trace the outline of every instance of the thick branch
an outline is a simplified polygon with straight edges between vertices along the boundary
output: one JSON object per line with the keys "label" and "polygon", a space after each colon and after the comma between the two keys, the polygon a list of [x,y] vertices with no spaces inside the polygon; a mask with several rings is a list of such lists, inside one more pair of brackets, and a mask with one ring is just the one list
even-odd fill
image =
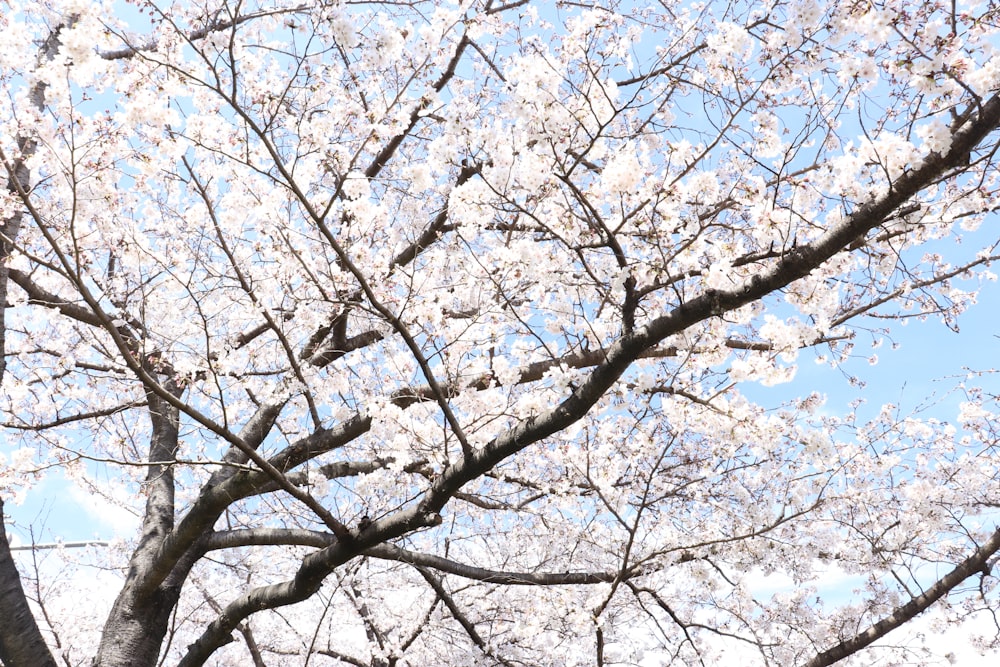
{"label": "thick branch", "polygon": [[308,556],[304,559],[294,579],[249,590],[230,603],[216,619],[206,627],[201,636],[190,646],[177,667],[191,667],[203,665],[214,651],[231,640],[231,633],[246,618],[255,612],[302,601],[310,597],[318,591],[324,579],[333,569],[356,555],[355,551],[346,544],[338,542]]}
{"label": "thick branch", "polygon": [[414,508],[408,508],[400,511],[389,518],[375,522],[349,540],[340,540],[305,557],[293,579],[253,589],[243,594],[227,606],[223,613],[207,627],[197,641],[188,647],[188,652],[180,662],[178,667],[190,667],[204,664],[214,651],[228,642],[232,631],[248,616],[259,611],[297,603],[310,597],[318,591],[326,577],[336,568],[381,543],[420,529],[441,524],[440,515],[426,513]]}
{"label": "thick branch", "polygon": [[364,555],[378,559],[402,562],[422,568],[430,568],[445,573],[487,583],[508,585],[543,586],[570,585],[588,585],[611,582],[618,576],[619,572],[573,572],[551,573],[514,572],[492,570],[476,567],[431,554],[423,554],[403,549],[392,544],[382,544],[364,551]]}
{"label": "thick branch", "polygon": [[[145,573],[143,584],[152,591],[169,576],[178,562],[188,554],[195,543],[210,531],[222,512],[237,498],[241,497],[238,492],[246,485],[247,473],[227,466],[217,471],[203,487],[197,500],[184,516],[162,541],[156,553],[150,560],[149,570]],[[283,404],[276,403],[266,405],[245,425],[239,436],[246,449],[252,451],[259,447],[268,434]],[[234,448],[225,455],[224,461],[235,463],[245,461],[246,450]]]}
{"label": "thick branch", "polygon": [[989,561],[1000,549],[1000,530],[996,530],[990,539],[954,569],[931,586],[924,592],[897,608],[890,614],[860,633],[815,656],[803,667],[826,667],[858,652],[914,618],[950,592],[968,578],[978,573],[986,573],[990,571]]}
{"label": "thick branch", "polygon": [[[404,266],[411,262],[425,249],[429,247],[449,228],[447,224],[448,218],[448,209],[446,205],[438,213],[427,228],[421,233],[420,237],[394,257],[391,266]],[[452,189],[456,188],[467,182],[480,171],[480,165],[465,165],[461,170]]]}
{"label": "thick branch", "polygon": [[[407,126],[387,143],[366,169],[364,173],[367,179],[374,179],[392,158],[401,144],[410,134],[421,117],[423,112],[429,104],[429,100],[425,99],[412,110]],[[444,70],[432,86],[435,92],[440,93],[448,83],[452,79],[470,41],[464,34],[460,39],[453,54]]]}
{"label": "thick branch", "polygon": [[492,469],[502,461],[531,445],[564,429],[583,417],[641,355],[668,337],[679,333],[701,321],[721,315],[755,301],[805,276],[878,226],[924,187],[935,182],[940,175],[963,164],[967,155],[1000,125],[1000,96],[995,96],[984,104],[978,116],[954,135],[951,148],[946,154],[930,153],[920,165],[900,176],[886,194],[864,204],[812,243],[802,245],[768,269],[732,290],[709,290],[629,333],[624,335],[608,349],[605,360],[562,402],[550,410],[515,427],[449,468],[435,483],[421,504],[424,512],[437,514],[462,486]]}
{"label": "thick branch", "polygon": [[[162,640],[166,633],[169,619],[179,595],[179,586],[143,586],[149,563],[174,525],[175,507],[175,489],[173,464],[179,444],[179,411],[151,392],[147,392],[148,409],[152,425],[148,457],[149,464],[145,483],[147,498],[139,542],[130,559],[130,566],[124,586],[116,599],[102,634],[95,664],[124,665],[126,660],[139,664],[152,664],[159,652]],[[167,388],[179,396],[183,391],[170,380]]]}
{"label": "thick branch", "polygon": [[[619,573],[615,572],[600,573],[576,572],[550,573],[498,571],[472,566],[439,556],[411,551],[389,544],[380,544],[362,552],[365,556],[423,567],[481,582],[508,585],[546,586],[595,584],[613,581]],[[299,529],[280,529],[262,528],[236,531],[217,532],[204,541],[203,545],[207,551],[250,546],[267,546],[296,545],[323,548],[335,543],[336,537],[329,533]]]}
{"label": "thick branch", "polygon": [[[293,8],[256,12],[238,16],[225,20],[212,20],[207,22],[205,26],[193,30],[184,36],[186,41],[191,42],[203,39],[213,33],[229,29],[254,19],[281,14],[297,12],[305,8],[305,4]],[[155,37],[150,37],[145,44],[137,45],[128,45],[124,48],[99,52],[99,57],[106,60],[117,60],[131,58],[143,52],[156,50],[160,40]],[[128,44],[128,40],[123,37],[122,41]]]}
{"label": "thick branch", "polygon": [[65,300],[58,296],[45,290],[34,283],[30,276],[21,271],[14,269],[9,269],[9,276],[11,281],[18,285],[28,296],[28,303],[43,306],[57,310],[62,314],[72,319],[88,325],[98,327],[102,326],[100,319],[88,308]]}

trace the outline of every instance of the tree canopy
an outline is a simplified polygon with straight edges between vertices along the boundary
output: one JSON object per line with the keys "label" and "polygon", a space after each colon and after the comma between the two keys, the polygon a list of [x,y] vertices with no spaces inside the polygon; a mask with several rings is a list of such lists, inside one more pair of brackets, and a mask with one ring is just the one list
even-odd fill
{"label": "tree canopy", "polygon": [[[724,664],[810,665],[923,662],[925,646],[894,642],[897,630],[926,612],[941,623],[987,618],[982,649],[996,645],[999,459],[995,398],[988,389],[954,381],[964,400],[951,416],[828,410],[822,386],[801,386],[794,400],[771,405],[759,387],[796,381],[797,364],[818,361],[833,374],[904,320],[956,322],[993,275],[1000,138],[1000,10],[993,4],[939,0],[566,2],[318,2],[5,0],[0,16],[0,289],[1,510],[30,495],[42,476],[57,473],[99,502],[134,512],[139,530],[59,571],[0,538],[0,659],[7,665],[506,665]],[[822,583],[838,577],[861,584],[831,597]],[[856,382],[889,383],[875,365]]]}

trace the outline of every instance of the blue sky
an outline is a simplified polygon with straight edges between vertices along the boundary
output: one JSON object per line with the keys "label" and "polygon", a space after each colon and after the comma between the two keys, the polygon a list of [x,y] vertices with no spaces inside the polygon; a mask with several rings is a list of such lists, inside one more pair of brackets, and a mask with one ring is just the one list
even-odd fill
{"label": "blue sky", "polygon": [[[954,332],[932,316],[926,322],[877,322],[891,327],[891,340],[899,345],[896,350],[888,341],[876,350],[871,349],[863,333],[856,340],[855,358],[844,363],[840,369],[814,363],[816,352],[808,349],[799,356],[797,376],[790,383],[773,387],[742,385],[741,390],[766,406],[774,406],[784,401],[816,390],[827,396],[826,411],[833,414],[846,412],[850,403],[860,396],[868,403],[860,412],[861,417],[874,415],[887,402],[897,404],[904,414],[922,405],[932,405],[923,415],[951,421],[956,413],[962,395],[950,391],[966,376],[966,369],[985,371],[998,367],[996,352],[1000,347],[1000,284],[986,283],[981,286],[979,302],[959,319],[960,333]],[[60,539],[66,542],[91,539],[134,538],[137,519],[122,508],[96,502],[67,482],[59,472],[54,472],[29,493],[24,505],[8,504],[5,509],[18,526],[34,526],[34,539],[44,542]],[[998,236],[1000,219],[992,215],[975,236],[979,239]],[[1000,376],[994,374],[968,380],[969,384],[984,385],[1000,395]],[[866,380],[866,387],[860,391],[847,380],[848,373]],[[878,354],[878,364],[872,367],[867,360],[872,353]],[[27,540],[27,532],[15,531],[15,539]],[[976,285],[967,283],[959,286],[972,290]]]}
{"label": "blue sky", "polygon": [[[967,369],[986,370],[996,366],[992,353],[1000,341],[1000,287],[994,282],[982,285],[980,303],[960,318],[961,333],[957,334],[932,317],[925,322],[891,322],[891,340],[900,345],[896,350],[888,342],[875,351],[870,348],[868,338],[862,333],[856,339],[855,357],[836,369],[813,362],[822,349],[804,351],[797,360],[798,372],[793,382],[773,387],[743,385],[740,389],[765,406],[775,406],[786,400],[817,390],[827,396],[826,411],[835,414],[845,412],[849,403],[860,396],[868,402],[859,415],[875,414],[886,401],[898,404],[904,413],[937,397],[948,395],[927,413],[945,420],[953,418],[961,396],[948,392]],[[34,489],[22,506],[8,505],[9,514],[21,525],[44,526],[44,532],[69,540],[109,537],[123,528],[128,537],[134,524],[121,509],[90,506],[85,496],[70,493],[60,473],[54,472]],[[972,236],[982,243],[997,235],[994,229],[999,222],[995,217],[986,221],[980,231]],[[1000,394],[1000,378],[985,376],[969,382],[993,386]],[[861,391],[846,380],[849,373],[867,380],[866,387]],[[123,5],[121,15],[145,23],[144,18]],[[869,365],[868,356],[878,353],[879,363],[873,367]],[[946,257],[950,240],[939,242]],[[966,243],[964,252],[974,251],[976,243]],[[963,288],[974,289],[975,285],[966,283]],[[881,320],[873,326],[885,326]]]}
{"label": "blue sky", "polygon": [[[784,401],[816,391],[827,396],[825,412],[842,415],[856,398],[861,397],[867,404],[858,411],[861,417],[874,416],[884,403],[894,403],[905,414],[921,406],[928,406],[922,414],[944,420],[953,420],[963,396],[951,390],[960,382],[987,387],[1000,395],[1000,372],[967,379],[968,371],[988,371],[997,367],[997,352],[1000,348],[1000,283],[985,282],[982,286],[978,303],[960,317],[958,334],[933,317],[923,321],[890,322],[891,338],[899,347],[895,350],[888,341],[876,350],[871,349],[865,334],[858,336],[854,357],[836,368],[814,362],[822,348],[802,351],[796,363],[798,368],[794,381],[770,388],[748,383],[740,387],[749,397],[767,407],[775,407]],[[68,485],[60,472],[54,472],[31,491],[23,505],[7,504],[7,513],[21,526],[34,525],[37,539],[44,541],[57,538],[67,541],[116,537],[131,538],[138,521],[122,508],[95,504],[92,499]],[[848,381],[849,373],[866,380],[866,386],[860,390]],[[987,229],[1000,223],[994,215],[983,227]],[[867,359],[873,352],[878,354],[878,363],[873,367]],[[971,282],[962,286],[970,290]]]}
{"label": "blue sky", "polygon": [[[766,405],[815,390],[827,396],[826,411],[836,414],[846,412],[850,403],[860,396],[867,404],[858,415],[875,414],[884,403],[894,403],[905,412],[929,403],[937,405],[926,414],[945,420],[953,419],[962,397],[951,391],[962,381],[971,386],[991,387],[1000,395],[1000,375],[988,373],[972,378],[968,371],[987,371],[998,368],[996,351],[1000,350],[1000,282],[983,282],[980,289],[978,302],[958,318],[959,332],[954,331],[933,315],[925,321],[877,321],[876,326],[889,326],[890,334],[882,345],[873,350],[870,337],[865,331],[856,336],[853,357],[840,365],[842,370],[814,362],[823,348],[803,351],[797,361],[798,370],[792,382],[774,387],[744,388],[754,398]],[[854,375],[866,381],[861,390],[849,382],[848,375]],[[968,280],[955,286],[972,290],[977,282]],[[984,227],[1000,225],[1000,219],[992,215]],[[873,367],[868,360],[875,353],[879,361]]]}

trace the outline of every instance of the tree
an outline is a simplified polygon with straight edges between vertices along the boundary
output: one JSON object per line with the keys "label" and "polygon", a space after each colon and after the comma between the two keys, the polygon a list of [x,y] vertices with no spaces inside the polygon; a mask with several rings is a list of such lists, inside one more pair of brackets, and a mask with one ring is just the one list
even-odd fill
{"label": "tree", "polygon": [[[774,408],[752,386],[790,381],[799,355],[815,354],[836,368],[852,356],[861,332],[878,344],[899,318],[954,320],[976,297],[961,279],[988,279],[997,237],[973,233],[997,205],[999,132],[998,9],[939,1],[632,3],[250,3],[215,1],[192,4],[32,2],[0,14],[0,155],[8,180],[2,196],[3,408],[7,456],[0,471],[3,498],[29,493],[36,476],[57,467],[106,500],[136,509],[142,528],[121,558],[106,552],[120,589],[111,604],[60,612],[58,586],[24,586],[50,573],[15,559],[5,535],[0,543],[0,659],[6,664],[198,664],[499,665],[713,664],[736,649],[765,664],[818,666],[872,655],[870,646],[932,607],[947,621],[995,611],[1000,459],[993,395],[973,387],[951,423],[882,409],[873,419],[826,413],[819,390]],[[821,600],[815,586],[832,572],[865,578],[851,599]],[[750,583],[760,573],[783,573],[795,583],[791,590],[760,594]],[[83,631],[96,609],[105,615],[99,633]],[[912,660],[908,647],[881,655]]]}

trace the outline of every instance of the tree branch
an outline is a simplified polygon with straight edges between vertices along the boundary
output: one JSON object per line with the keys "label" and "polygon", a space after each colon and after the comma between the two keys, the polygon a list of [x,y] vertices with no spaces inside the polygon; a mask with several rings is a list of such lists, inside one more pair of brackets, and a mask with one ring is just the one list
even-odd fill
{"label": "tree branch", "polygon": [[[417,567],[423,567],[473,580],[495,584],[529,586],[587,585],[611,582],[618,576],[618,572],[599,573],[577,572],[547,573],[498,571],[467,565],[444,557],[407,550],[391,544],[381,544],[365,550],[362,555],[377,559],[404,563]],[[243,530],[215,532],[201,544],[207,551],[254,546],[270,546],[293,545],[326,548],[335,542],[335,536],[329,533],[299,529],[260,528]]]}
{"label": "tree branch", "polygon": [[3,500],[0,496],[0,610],[3,610],[3,623],[0,623],[0,662],[9,666],[55,667],[56,663],[44,640],[28,605],[12,555],[3,522]]}
{"label": "tree branch", "polygon": [[57,310],[62,314],[81,323],[96,327],[102,327],[100,319],[88,308],[65,300],[52,293],[45,290],[34,283],[30,276],[17,269],[9,269],[8,273],[11,281],[18,285],[28,296],[28,304],[39,305]]}
{"label": "tree branch", "polygon": [[421,503],[423,512],[438,514],[458,489],[523,449],[566,428],[584,416],[642,354],[670,336],[681,332],[699,322],[742,307],[805,276],[878,226],[897,209],[944,172],[962,163],[965,156],[1000,125],[1000,96],[994,96],[984,104],[980,113],[954,135],[951,147],[946,154],[932,153],[926,156],[922,164],[900,176],[885,195],[865,203],[812,243],[801,245],[772,266],[736,288],[728,290],[710,289],[621,338],[608,349],[605,360],[564,400],[553,408],[518,425],[448,468],[435,482]]}
{"label": "tree branch", "polygon": [[464,614],[450,594],[433,574],[425,568],[417,567],[418,571],[448,609],[454,619],[459,623],[476,646],[486,655],[509,667],[511,663],[495,653],[488,643],[478,633],[473,622]]}
{"label": "tree branch", "polygon": [[990,573],[990,560],[1000,549],[1000,530],[996,530],[982,546],[950,572],[936,582],[925,591],[905,604],[898,607],[890,614],[855,636],[839,643],[835,646],[818,654],[802,667],[827,667],[863,649],[914,618],[950,592],[968,578],[978,573]]}
{"label": "tree branch", "polygon": [[[29,607],[12,557],[3,522],[3,501],[0,497],[0,617],[4,618],[0,626],[0,661],[8,665],[27,665],[45,667],[56,664]],[[5,314],[8,293],[9,261],[23,222],[23,212],[19,210],[0,222],[0,383],[2,383],[6,368],[6,338],[7,328]],[[2,157],[8,177],[5,189],[14,196],[31,188],[31,174],[27,161],[34,155],[37,145],[36,137],[20,135],[17,140],[18,153],[11,162]],[[36,60],[38,65],[54,60],[60,47],[61,24],[50,32],[40,48]],[[43,112],[46,84],[37,81],[31,88],[29,100],[36,112]]]}

